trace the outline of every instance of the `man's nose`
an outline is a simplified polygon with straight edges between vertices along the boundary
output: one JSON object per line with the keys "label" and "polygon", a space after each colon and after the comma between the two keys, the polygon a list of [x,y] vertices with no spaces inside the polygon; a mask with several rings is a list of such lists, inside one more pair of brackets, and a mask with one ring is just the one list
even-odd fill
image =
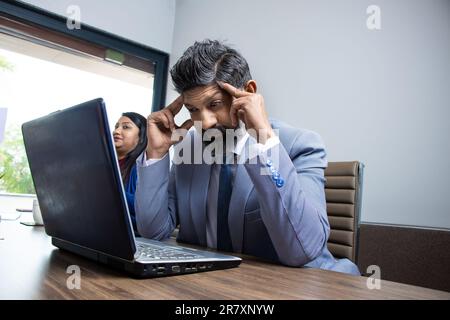
{"label": "man's nose", "polygon": [[214,113],[210,111],[204,111],[201,113],[202,129],[205,130],[209,129],[213,127],[217,124],[217,120]]}

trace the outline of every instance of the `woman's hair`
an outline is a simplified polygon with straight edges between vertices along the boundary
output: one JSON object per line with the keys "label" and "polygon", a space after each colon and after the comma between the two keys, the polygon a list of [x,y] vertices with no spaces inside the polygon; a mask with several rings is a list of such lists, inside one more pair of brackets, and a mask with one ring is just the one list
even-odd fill
{"label": "woman's hair", "polygon": [[139,131],[139,138],[138,143],[134,149],[127,154],[125,159],[125,163],[121,172],[124,183],[128,181],[131,171],[136,162],[136,160],[141,153],[146,149],[147,143],[147,135],[146,131],[147,127],[147,122],[146,118],[139,114],[134,112],[126,112],[121,115],[127,117],[138,127]]}

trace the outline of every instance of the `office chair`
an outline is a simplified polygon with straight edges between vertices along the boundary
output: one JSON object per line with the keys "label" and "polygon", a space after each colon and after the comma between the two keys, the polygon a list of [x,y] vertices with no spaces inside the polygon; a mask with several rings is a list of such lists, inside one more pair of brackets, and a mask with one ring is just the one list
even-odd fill
{"label": "office chair", "polygon": [[328,248],[333,255],[338,258],[348,258],[357,264],[358,240],[362,197],[363,175],[364,164],[354,160],[353,162],[329,162],[325,174],[326,182],[325,187],[325,191],[327,207],[327,212],[331,230],[328,242]]}

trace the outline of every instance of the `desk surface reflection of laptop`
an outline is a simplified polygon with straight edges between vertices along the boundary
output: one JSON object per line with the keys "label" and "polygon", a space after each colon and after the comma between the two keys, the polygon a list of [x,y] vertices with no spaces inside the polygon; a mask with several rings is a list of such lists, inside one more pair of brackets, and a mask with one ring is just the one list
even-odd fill
{"label": "desk surface reflection of laptop", "polygon": [[52,244],[59,248],[67,250],[126,271],[140,277],[146,277],[181,274],[235,267],[241,263],[241,258],[211,252],[192,249],[142,238],[136,238],[131,223],[120,172],[103,100],[97,99],[27,122],[23,124],[22,129],[27,156],[43,218],[46,232],[52,239]]}

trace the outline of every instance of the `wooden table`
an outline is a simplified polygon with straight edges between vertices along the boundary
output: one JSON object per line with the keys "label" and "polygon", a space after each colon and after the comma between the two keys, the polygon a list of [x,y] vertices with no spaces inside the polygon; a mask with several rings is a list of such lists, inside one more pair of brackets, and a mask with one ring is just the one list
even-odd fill
{"label": "wooden table", "polygon": [[[246,257],[240,266],[232,269],[185,275],[150,279],[133,279],[122,273],[73,254],[58,249],[52,246],[49,238],[45,233],[43,227],[29,227],[22,225],[17,221],[1,221],[0,226],[0,248],[0,299],[450,299],[450,293],[386,281],[381,281],[381,289],[369,290],[366,284],[367,278],[316,269],[294,268],[271,264],[252,258]],[[69,265],[78,265],[81,270],[81,289],[67,289],[66,282],[69,276],[66,270]]]}

